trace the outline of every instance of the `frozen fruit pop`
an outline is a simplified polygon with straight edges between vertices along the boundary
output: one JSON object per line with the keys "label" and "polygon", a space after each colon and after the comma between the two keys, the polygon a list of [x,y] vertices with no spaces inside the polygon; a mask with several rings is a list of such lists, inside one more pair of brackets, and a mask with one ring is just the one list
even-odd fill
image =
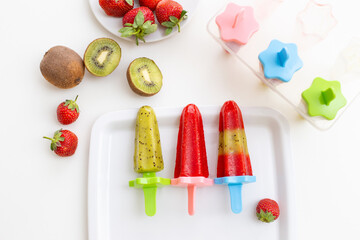
{"label": "frozen fruit pop", "polygon": [[234,213],[240,213],[242,210],[242,206],[241,191],[243,183],[255,182],[256,178],[252,173],[252,169],[247,146],[247,141],[244,128],[242,114],[237,104],[233,101],[228,101],[223,104],[220,114],[219,125],[219,150],[218,155],[217,178],[214,180],[216,184],[226,184],[229,186],[231,201],[231,208]]}
{"label": "frozen fruit pop", "polygon": [[213,180],[208,178],[209,174],[207,160],[203,126],[202,118],[199,109],[193,104],[189,104],[184,108],[180,119],[180,123],[178,135],[176,163],[174,174],[174,179],[171,180],[171,184],[186,187],[188,188],[188,211],[190,215],[194,215],[194,204],[195,190],[196,186],[208,186],[213,185]]}
{"label": "frozen fruit pop", "polygon": [[153,109],[148,106],[142,106],[139,111],[136,122],[135,137],[134,169],[138,173],[143,173],[156,172],[161,171],[164,167],[160,139],[160,135],[155,114]]}
{"label": "frozen fruit pop", "polygon": [[143,174],[143,177],[129,182],[129,187],[143,188],[145,200],[145,211],[148,216],[153,216],[156,212],[156,194],[157,186],[166,185],[170,185],[170,179],[160,178],[162,177],[156,177],[156,172],[161,171],[164,167],[161,148],[160,137],[157,121],[154,110],[148,106],[144,106],[139,109],[137,116],[135,132],[135,142],[134,165],[135,172]]}
{"label": "frozen fruit pop", "polygon": [[178,137],[177,148],[176,163],[174,175],[175,178],[182,177],[207,177],[209,176],[205,143],[203,125],[202,118],[199,110],[194,104],[190,104],[184,108],[181,116]]}
{"label": "frozen fruit pop", "polygon": [[218,156],[217,177],[235,176],[252,175],[252,169],[249,155],[247,145],[247,140],[245,134],[243,121],[241,112],[237,104],[233,101],[227,101],[223,106],[221,110],[219,122],[219,149]]}

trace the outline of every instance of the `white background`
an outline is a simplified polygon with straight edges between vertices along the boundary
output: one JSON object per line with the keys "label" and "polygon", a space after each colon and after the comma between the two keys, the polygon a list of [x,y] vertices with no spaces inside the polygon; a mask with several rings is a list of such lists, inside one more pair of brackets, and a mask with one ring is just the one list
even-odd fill
{"label": "white background", "polygon": [[[359,98],[352,104],[334,127],[325,132],[320,132],[303,119],[286,103],[263,85],[244,67],[223,51],[207,32],[206,23],[225,4],[221,0],[200,0],[200,7],[191,21],[180,34],[161,42],[137,46],[131,42],[121,40],[108,33],[95,19],[86,0],[70,1],[21,0],[2,2],[0,9],[1,77],[0,98],[1,102],[0,151],[0,240],[32,239],[36,240],[63,239],[72,240],[87,239],[87,176],[91,126],[97,118],[106,112],[137,107],[147,104],[156,107],[177,107],[192,103],[199,105],[222,105],[226,100],[233,99],[241,106],[264,106],[276,109],[290,121],[293,158],[295,168],[297,225],[298,239],[356,239],[358,235],[358,220],[357,211],[360,194],[358,170],[360,166],[358,151],[360,142]],[[39,65],[43,54],[54,45],[66,45],[82,55],[90,41],[100,37],[110,37],[116,39],[121,46],[123,55],[119,66],[110,76],[103,78],[92,77],[87,71],[81,84],[73,89],[63,90],[50,85],[40,74]],[[57,121],[55,112],[58,104],[65,99],[74,98],[78,93],[81,112],[79,120],[66,128],[75,132],[79,138],[78,150],[74,156],[69,158],[59,158],[49,150],[49,143],[42,136],[51,136],[54,131],[62,127]],[[150,98],[139,97],[130,90],[125,75],[128,64],[134,59],[143,56],[151,58],[159,65],[164,77],[164,86],[160,93]]]}

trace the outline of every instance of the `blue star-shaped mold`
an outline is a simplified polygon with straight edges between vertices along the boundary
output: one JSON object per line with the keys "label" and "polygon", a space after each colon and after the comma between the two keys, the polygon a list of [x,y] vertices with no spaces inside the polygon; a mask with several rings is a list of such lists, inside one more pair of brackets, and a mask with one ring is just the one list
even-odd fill
{"label": "blue star-shaped mold", "polygon": [[303,63],[299,56],[298,57],[297,45],[293,43],[284,43],[278,40],[272,40],[268,48],[264,51],[260,53],[258,57],[263,67],[264,72],[264,76],[269,79],[274,79],[272,78],[278,79],[284,82],[289,82],[295,72],[299,70],[303,65]]}

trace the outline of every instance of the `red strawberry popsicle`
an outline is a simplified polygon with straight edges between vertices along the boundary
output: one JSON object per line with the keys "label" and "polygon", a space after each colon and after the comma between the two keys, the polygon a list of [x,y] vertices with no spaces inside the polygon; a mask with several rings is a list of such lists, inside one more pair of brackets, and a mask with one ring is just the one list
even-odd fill
{"label": "red strawberry popsicle", "polygon": [[218,155],[217,178],[214,180],[216,184],[225,184],[229,186],[231,201],[231,208],[234,213],[240,213],[242,209],[241,191],[243,183],[256,182],[256,177],[252,173],[252,169],[249,155],[247,145],[246,135],[245,134],[242,114],[237,104],[233,101],[226,101],[223,106],[220,113],[219,128],[219,151]]}
{"label": "red strawberry popsicle", "polygon": [[209,186],[213,185],[213,180],[208,178],[209,174],[208,170],[206,150],[205,144],[202,118],[199,109],[193,104],[188,104],[183,110],[180,120],[177,148],[176,163],[174,174],[174,179],[171,180],[171,184],[189,188],[188,189],[188,209],[189,215],[194,215],[194,199],[196,186]]}

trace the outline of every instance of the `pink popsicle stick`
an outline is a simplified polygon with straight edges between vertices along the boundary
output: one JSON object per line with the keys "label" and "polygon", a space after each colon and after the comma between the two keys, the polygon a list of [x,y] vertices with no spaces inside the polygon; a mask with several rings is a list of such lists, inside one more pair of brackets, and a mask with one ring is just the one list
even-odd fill
{"label": "pink popsicle stick", "polygon": [[195,198],[195,192],[196,186],[191,184],[189,184],[187,190],[188,188],[188,212],[190,216],[194,215],[195,211],[194,200]]}
{"label": "pink popsicle stick", "polygon": [[213,179],[211,179],[203,177],[178,177],[180,178],[171,179],[171,185],[182,187],[187,187],[188,191],[188,212],[190,216],[194,215],[195,211],[195,191],[196,187],[200,187],[211,186],[214,184]]}
{"label": "pink popsicle stick", "polygon": [[235,18],[232,28],[235,28],[236,26],[239,22],[239,21],[243,20],[245,11],[244,9],[245,8],[241,9],[239,13],[235,16]]}

